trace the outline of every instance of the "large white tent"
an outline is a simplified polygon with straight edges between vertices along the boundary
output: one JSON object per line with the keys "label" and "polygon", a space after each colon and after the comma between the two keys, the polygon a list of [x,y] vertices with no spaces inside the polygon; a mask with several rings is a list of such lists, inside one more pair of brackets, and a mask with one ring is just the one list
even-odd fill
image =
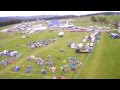
{"label": "large white tent", "polygon": [[59,36],[63,36],[64,35],[64,31],[63,33],[62,31],[58,33]]}

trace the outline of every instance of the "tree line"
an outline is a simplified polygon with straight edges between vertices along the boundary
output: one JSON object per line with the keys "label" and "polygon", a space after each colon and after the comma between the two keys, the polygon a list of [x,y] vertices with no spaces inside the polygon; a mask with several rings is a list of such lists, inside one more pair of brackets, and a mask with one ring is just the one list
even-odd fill
{"label": "tree line", "polygon": [[91,17],[91,21],[94,22],[106,24],[112,24],[116,30],[117,28],[118,30],[119,24],[119,22],[117,21],[112,22],[107,20],[107,18],[99,16],[98,17],[92,16]]}
{"label": "tree line", "polygon": [[[30,18],[28,17],[26,18],[24,18],[20,17],[22,18],[18,17],[0,17],[0,26],[4,26],[9,25],[20,23],[23,21],[32,21],[36,20],[36,17],[31,18],[33,17]],[[65,18],[63,19],[72,18],[78,17],[74,15],[65,15],[63,16],[59,16],[47,17],[41,18],[43,17],[38,17],[39,20],[47,20],[58,19],[62,19]]]}
{"label": "tree line", "polygon": [[13,24],[21,23],[21,20],[17,19],[12,19],[8,20],[0,20],[0,26],[12,25]]}

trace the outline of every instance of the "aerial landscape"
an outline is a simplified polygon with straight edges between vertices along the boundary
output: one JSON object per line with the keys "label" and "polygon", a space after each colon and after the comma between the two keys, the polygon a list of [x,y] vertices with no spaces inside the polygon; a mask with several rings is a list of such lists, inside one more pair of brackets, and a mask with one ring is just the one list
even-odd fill
{"label": "aerial landscape", "polygon": [[[0,16],[0,79],[119,79],[120,77],[120,48],[120,12],[102,12],[96,13],[92,12],[92,13],[76,15],[71,14],[67,15],[46,15],[16,16],[18,15],[12,16]],[[82,13],[79,10],[78,13]],[[84,11],[87,12],[89,11]]]}

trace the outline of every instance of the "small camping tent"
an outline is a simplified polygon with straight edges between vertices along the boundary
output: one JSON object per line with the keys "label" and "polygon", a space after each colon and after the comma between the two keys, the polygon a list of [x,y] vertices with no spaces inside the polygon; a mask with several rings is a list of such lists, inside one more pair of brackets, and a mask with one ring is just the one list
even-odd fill
{"label": "small camping tent", "polygon": [[22,38],[27,38],[27,36],[22,36]]}
{"label": "small camping tent", "polygon": [[115,33],[110,33],[110,35],[112,39],[119,38],[120,37],[119,34]]}
{"label": "small camping tent", "polygon": [[15,66],[14,68],[13,66],[13,70],[17,72],[21,69],[20,68],[19,66]]}
{"label": "small camping tent", "polygon": [[75,64],[70,64],[70,67],[72,71],[75,71],[76,67]]}
{"label": "small camping tent", "polygon": [[46,74],[46,72],[44,68],[42,69],[41,70],[41,74],[44,75]]}
{"label": "small camping tent", "polygon": [[64,35],[64,31],[63,33],[62,31],[58,33],[59,37],[63,37]]}
{"label": "small camping tent", "polygon": [[76,44],[74,43],[72,43],[71,46],[71,48],[76,48]]}

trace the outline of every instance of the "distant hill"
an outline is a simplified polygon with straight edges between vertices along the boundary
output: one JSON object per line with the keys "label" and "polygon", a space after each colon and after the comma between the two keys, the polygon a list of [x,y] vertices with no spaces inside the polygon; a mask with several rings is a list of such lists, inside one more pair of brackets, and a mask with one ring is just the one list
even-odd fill
{"label": "distant hill", "polygon": [[[4,17],[0,17],[0,21],[6,21],[15,19],[20,20],[36,20],[37,18],[41,20],[42,19],[46,20],[55,19],[69,18],[74,18],[79,16],[74,15],[62,15],[64,16],[56,15],[38,15],[36,16],[18,16]],[[120,12],[103,12],[101,13],[96,13],[84,15],[81,15],[80,17],[90,16],[101,15],[120,15]]]}
{"label": "distant hill", "polygon": [[36,20],[37,18],[41,20],[44,19],[45,20],[56,19],[69,18],[74,18],[78,16],[72,15],[67,15],[61,16],[57,15],[59,16],[53,15],[41,15],[39,16],[20,16],[6,17],[0,17],[0,21],[6,21],[15,19],[22,20]]}
{"label": "distant hill", "polygon": [[[56,15],[38,15],[36,16],[19,16],[5,17],[0,17],[0,26],[10,25],[13,24],[17,23],[21,23],[21,21],[32,21],[37,19],[41,20],[45,19],[44,20],[60,19],[74,18],[78,17],[80,16],[72,15],[62,15],[64,16]],[[120,12],[103,12],[101,13],[96,13],[92,14],[82,15],[80,17],[90,16],[101,15],[120,15]]]}
{"label": "distant hill", "polygon": [[20,16],[6,17],[0,17],[0,26],[2,26],[14,24],[21,23],[23,21],[31,21],[39,19],[40,20],[44,20],[42,19],[46,20],[57,19],[70,18],[74,18],[78,16],[72,15],[65,15],[61,16],[57,15],[59,16],[53,15],[39,15],[41,16],[37,15],[39,16]]}
{"label": "distant hill", "polygon": [[81,17],[90,16],[103,15],[120,15],[120,12],[103,12],[101,13],[97,13],[84,15],[81,15]]}

